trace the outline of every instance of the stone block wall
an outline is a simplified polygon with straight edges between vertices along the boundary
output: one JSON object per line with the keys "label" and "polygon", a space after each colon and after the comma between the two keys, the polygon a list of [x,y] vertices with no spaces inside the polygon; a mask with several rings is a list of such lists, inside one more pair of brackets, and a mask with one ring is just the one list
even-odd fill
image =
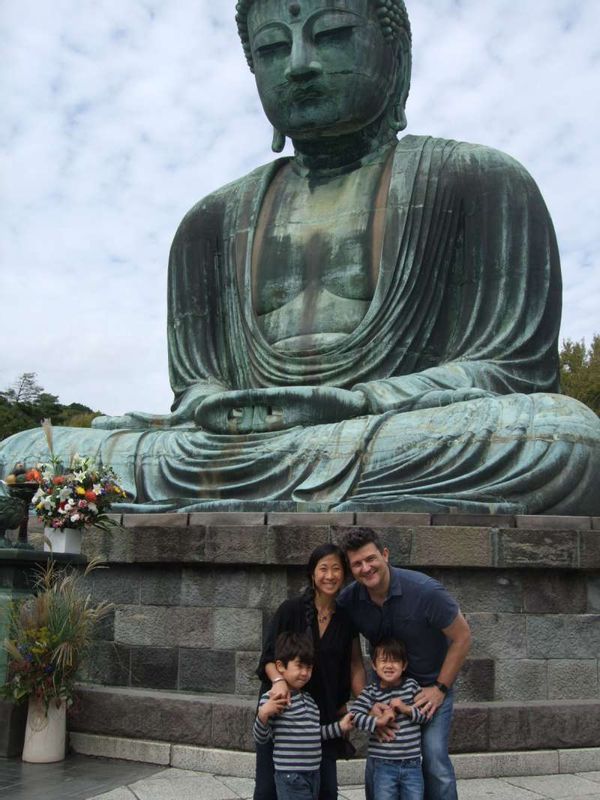
{"label": "stone block wall", "polygon": [[97,530],[86,535],[84,547],[87,557],[100,556],[110,568],[93,572],[88,579],[93,597],[114,602],[115,608],[98,633],[84,679],[90,683],[111,686],[253,697],[259,688],[254,673],[265,625],[279,603],[304,585],[303,567],[312,548],[325,541],[338,540],[348,526],[366,524],[377,529],[390,550],[392,563],[421,570],[441,580],[457,598],[473,630],[475,646],[458,682],[458,702],[600,700],[600,525],[598,519],[543,517],[467,517],[463,515],[389,514],[180,514],[124,517],[121,528],[107,533]]}

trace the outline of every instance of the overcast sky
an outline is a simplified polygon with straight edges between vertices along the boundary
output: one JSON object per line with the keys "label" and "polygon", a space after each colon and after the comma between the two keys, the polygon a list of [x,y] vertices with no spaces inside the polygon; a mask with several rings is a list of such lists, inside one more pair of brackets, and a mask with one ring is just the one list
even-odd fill
{"label": "overcast sky", "polygon": [[[170,404],[166,348],[166,266],[170,243],[181,217],[200,197],[271,159],[269,126],[265,121],[235,33],[233,0],[0,0],[1,110],[0,277],[4,340],[0,362],[0,388],[6,388],[21,372],[37,372],[39,383],[66,403],[79,401],[113,415],[130,410],[167,411]],[[487,144],[510,153],[526,165],[542,189],[556,227],[562,255],[564,286],[563,337],[589,340],[600,328],[600,223],[600,2],[593,0],[408,0],[414,39],[414,72],[408,107],[409,133],[428,134]]]}

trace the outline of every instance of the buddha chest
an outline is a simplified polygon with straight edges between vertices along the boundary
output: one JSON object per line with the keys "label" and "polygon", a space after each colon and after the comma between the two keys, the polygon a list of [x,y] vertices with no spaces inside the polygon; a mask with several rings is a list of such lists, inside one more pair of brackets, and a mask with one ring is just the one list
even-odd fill
{"label": "buddha chest", "polygon": [[339,176],[315,179],[298,174],[290,163],[281,168],[271,183],[263,201],[256,229],[252,257],[252,298],[254,311],[266,340],[281,350],[304,351],[335,342],[351,333],[363,318],[373,297],[379,271],[382,230],[377,218],[385,212],[385,201],[378,200],[383,164],[378,162]]}

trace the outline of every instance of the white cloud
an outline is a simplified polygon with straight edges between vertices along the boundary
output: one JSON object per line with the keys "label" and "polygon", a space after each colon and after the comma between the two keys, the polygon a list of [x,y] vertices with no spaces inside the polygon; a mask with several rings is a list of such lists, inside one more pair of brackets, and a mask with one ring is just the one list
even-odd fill
{"label": "white cloud", "polygon": [[[264,119],[235,33],[233,1],[195,0],[5,0],[0,7],[0,41],[6,66],[0,79],[3,112],[0,124],[1,290],[5,339],[0,374],[0,386],[6,386],[22,371],[37,371],[41,383],[65,402],[80,401],[114,414],[134,408],[162,412],[170,405],[166,350],[166,265],[170,242],[183,213],[205,194],[271,158],[269,126]],[[505,150],[523,162],[540,184],[555,222],[562,252],[565,287],[564,336],[589,339],[598,330],[599,170],[598,162],[600,74],[597,38],[600,8],[595,0],[525,0],[520,5],[508,0],[408,0],[414,31],[414,68],[408,131],[480,142]]]}

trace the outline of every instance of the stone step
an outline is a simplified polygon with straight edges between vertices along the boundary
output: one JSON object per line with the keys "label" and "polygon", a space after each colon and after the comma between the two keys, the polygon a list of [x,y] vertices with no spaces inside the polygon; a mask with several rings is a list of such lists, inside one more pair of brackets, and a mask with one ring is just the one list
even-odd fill
{"label": "stone step", "polygon": [[[143,740],[71,732],[70,737],[70,749],[78,754],[106,758],[116,758],[208,773],[246,778],[254,778],[255,758],[253,753],[174,744]],[[600,747],[595,748],[543,750],[519,752],[509,751],[494,753],[454,754],[452,759],[458,779],[464,779],[563,774],[567,773],[600,771]],[[365,759],[338,762],[338,779],[341,786],[361,785],[364,779]]]}
{"label": "stone step", "polygon": [[[78,692],[77,712],[70,715],[69,730],[75,732],[167,743],[171,745],[188,745],[228,750],[253,751],[252,730],[256,700],[232,695],[211,695],[104,686],[79,685]],[[457,704],[450,749],[452,753],[478,753],[512,751],[549,750],[596,747],[600,741],[600,699],[588,700],[469,703]]]}

